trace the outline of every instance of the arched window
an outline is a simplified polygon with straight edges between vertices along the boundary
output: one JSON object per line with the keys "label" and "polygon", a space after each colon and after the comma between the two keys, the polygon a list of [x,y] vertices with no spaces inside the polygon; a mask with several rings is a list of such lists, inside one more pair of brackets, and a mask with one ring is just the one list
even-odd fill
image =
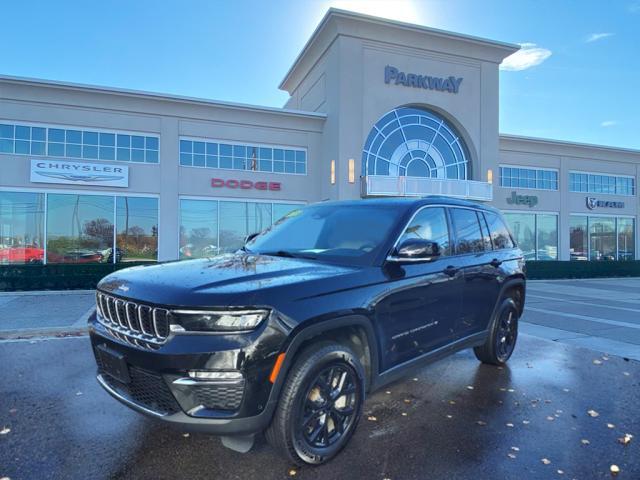
{"label": "arched window", "polygon": [[362,158],[363,175],[403,176],[466,180],[468,158],[466,147],[456,130],[447,120],[432,111],[416,107],[400,107],[384,115],[374,126],[368,136],[364,146]]}

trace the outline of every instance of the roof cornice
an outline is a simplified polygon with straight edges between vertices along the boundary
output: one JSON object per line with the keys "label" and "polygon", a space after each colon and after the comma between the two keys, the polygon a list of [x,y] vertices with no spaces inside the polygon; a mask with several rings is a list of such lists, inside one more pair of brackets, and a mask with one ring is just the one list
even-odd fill
{"label": "roof cornice", "polygon": [[[329,8],[327,12],[308,40],[279,85],[280,89],[291,92],[295,89],[306,73],[317,61],[338,36],[342,35],[363,38],[374,41],[381,41],[377,36],[369,35],[365,30],[364,26],[373,26],[384,29],[388,32],[395,31],[402,31],[419,35],[425,39],[425,50],[429,50],[429,46],[426,42],[430,39],[449,39],[454,44],[476,47],[472,58],[480,58],[484,60],[499,63],[506,57],[520,49],[519,45],[491,40],[394,20],[377,17],[335,8]],[[421,48],[412,43],[412,48]]]}

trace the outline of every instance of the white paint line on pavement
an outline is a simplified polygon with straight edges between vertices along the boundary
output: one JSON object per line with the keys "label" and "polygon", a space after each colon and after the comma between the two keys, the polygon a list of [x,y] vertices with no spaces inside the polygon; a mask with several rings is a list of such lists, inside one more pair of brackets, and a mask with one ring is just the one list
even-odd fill
{"label": "white paint line on pavement", "polygon": [[611,309],[640,313],[640,309],[631,308],[627,307],[621,307],[609,305],[595,303],[583,301],[570,300],[553,297],[546,296],[527,293],[526,298],[531,298],[531,297],[549,300],[556,301],[564,303],[576,304],[581,305],[586,305]]}
{"label": "white paint line on pavement", "polygon": [[43,341],[56,340],[79,339],[84,339],[85,342],[89,334],[81,334],[83,335],[63,336],[43,336],[24,338],[14,338],[0,339],[0,344],[5,343],[31,343],[35,344]]}
{"label": "white paint line on pavement", "polygon": [[615,326],[631,328],[640,330],[640,324],[636,324],[627,322],[623,322],[582,315],[562,312],[534,307],[525,306],[525,311],[532,311],[537,312],[578,319]]}
{"label": "white paint line on pavement", "polygon": [[64,295],[82,295],[93,294],[96,290],[46,290],[42,291],[22,291],[0,292],[0,297],[5,296],[41,296]]}

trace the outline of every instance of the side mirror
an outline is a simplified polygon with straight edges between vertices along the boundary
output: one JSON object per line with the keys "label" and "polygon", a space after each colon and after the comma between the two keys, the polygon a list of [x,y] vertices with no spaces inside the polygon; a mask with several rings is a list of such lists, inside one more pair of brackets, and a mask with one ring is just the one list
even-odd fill
{"label": "side mirror", "polygon": [[389,261],[398,262],[424,262],[431,261],[440,256],[440,248],[438,243],[433,241],[421,239],[408,239],[403,241],[388,258]]}
{"label": "side mirror", "polygon": [[260,234],[258,233],[251,233],[245,237],[244,242],[246,244],[250,242],[252,240]]}

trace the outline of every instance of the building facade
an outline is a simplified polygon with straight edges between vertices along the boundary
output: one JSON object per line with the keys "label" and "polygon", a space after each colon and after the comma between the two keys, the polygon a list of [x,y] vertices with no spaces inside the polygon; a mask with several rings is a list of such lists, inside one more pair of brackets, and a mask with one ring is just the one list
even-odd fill
{"label": "building facade", "polygon": [[291,96],[282,109],[126,90],[0,76],[0,263],[68,263],[167,260],[207,256],[238,249],[246,235],[262,230],[299,205],[328,200],[383,196],[415,196],[441,194],[488,202],[503,210],[528,260],[627,260],[639,258],[636,225],[638,220],[637,179],[640,172],[640,151],[498,134],[499,63],[518,46],[330,9],[279,86]]}

